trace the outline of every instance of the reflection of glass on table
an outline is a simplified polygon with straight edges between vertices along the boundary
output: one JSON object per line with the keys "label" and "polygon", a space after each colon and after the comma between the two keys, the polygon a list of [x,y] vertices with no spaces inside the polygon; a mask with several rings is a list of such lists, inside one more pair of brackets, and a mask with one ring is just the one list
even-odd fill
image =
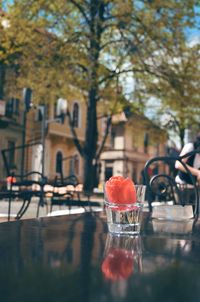
{"label": "reflection of glass on table", "polygon": [[113,281],[127,279],[132,275],[139,272],[142,272],[142,255],[141,240],[140,236],[121,236],[108,233],[107,237],[104,255],[104,260],[103,260],[101,268],[105,278]]}

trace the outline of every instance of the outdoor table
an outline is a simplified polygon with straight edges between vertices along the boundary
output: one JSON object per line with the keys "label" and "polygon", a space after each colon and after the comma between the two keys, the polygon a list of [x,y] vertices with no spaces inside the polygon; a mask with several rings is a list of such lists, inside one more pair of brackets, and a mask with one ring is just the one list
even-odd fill
{"label": "outdoor table", "polygon": [[[6,222],[0,224],[0,296],[2,301],[46,301],[50,302],[89,301],[93,302],[130,301],[150,302],[199,301],[200,297],[200,221],[191,220],[192,228],[187,228],[182,232],[178,229],[164,229],[162,220],[162,228],[154,228],[154,224],[149,213],[144,213],[141,235],[134,237],[129,236],[141,245],[136,248],[134,262],[122,257],[126,246],[121,248],[121,256],[112,268],[107,267],[105,260],[107,256],[109,239],[111,235],[107,232],[105,213],[101,212],[86,212],[81,214]],[[114,236],[116,240],[123,238],[119,236]]]}

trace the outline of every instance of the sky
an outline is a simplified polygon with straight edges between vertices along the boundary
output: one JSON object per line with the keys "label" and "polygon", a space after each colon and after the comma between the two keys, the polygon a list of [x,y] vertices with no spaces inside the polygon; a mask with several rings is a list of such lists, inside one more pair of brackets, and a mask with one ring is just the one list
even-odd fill
{"label": "sky", "polygon": [[188,38],[189,42],[191,40],[196,40],[197,38],[199,42],[200,36],[200,6],[196,6],[195,10],[196,16],[195,20],[197,25],[196,27],[191,29],[189,28],[186,29],[186,34]]}

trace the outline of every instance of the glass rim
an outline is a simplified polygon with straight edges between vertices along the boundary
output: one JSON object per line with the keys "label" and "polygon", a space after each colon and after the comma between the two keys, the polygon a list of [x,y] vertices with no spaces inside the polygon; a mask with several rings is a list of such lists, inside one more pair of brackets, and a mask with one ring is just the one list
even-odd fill
{"label": "glass rim", "polygon": [[[132,185],[136,188],[141,188],[145,189],[147,186],[148,185],[140,184],[134,184]],[[104,191],[105,191],[106,186],[106,182],[103,187]]]}
{"label": "glass rim", "polygon": [[105,204],[110,206],[113,207],[117,207],[115,206],[120,207],[131,207],[135,206],[139,207],[138,206],[142,207],[144,204],[144,202],[138,201],[131,203],[117,203],[109,202],[108,200],[104,200]]}

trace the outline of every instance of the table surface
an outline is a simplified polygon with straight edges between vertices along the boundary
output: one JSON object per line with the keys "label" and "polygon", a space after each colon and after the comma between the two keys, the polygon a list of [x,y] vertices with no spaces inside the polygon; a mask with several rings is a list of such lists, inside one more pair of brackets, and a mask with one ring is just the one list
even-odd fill
{"label": "table surface", "polygon": [[87,301],[95,302],[118,301],[162,302],[185,301],[195,302],[200,300],[200,222],[191,220],[183,222],[173,222],[167,223],[163,221],[153,220],[145,212],[142,225],[141,236],[136,237],[114,236],[108,233],[104,212],[98,213],[87,212],[82,214],[7,222],[0,224],[0,296],[2,301],[46,301],[50,302]]}

